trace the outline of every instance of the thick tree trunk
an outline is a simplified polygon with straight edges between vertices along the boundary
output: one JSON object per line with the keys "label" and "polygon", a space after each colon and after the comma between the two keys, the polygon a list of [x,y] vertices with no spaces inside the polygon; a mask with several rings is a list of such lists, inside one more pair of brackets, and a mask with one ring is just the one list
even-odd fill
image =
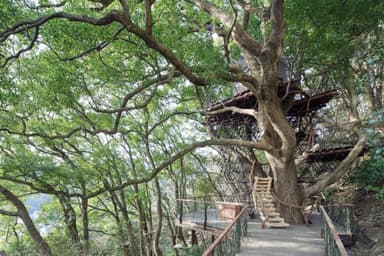
{"label": "thick tree trunk", "polygon": [[303,201],[303,193],[298,185],[296,171],[296,167],[294,161],[285,159],[284,157],[280,158],[273,157],[269,155],[267,157],[272,169],[273,177],[273,188],[276,196],[278,200],[276,200],[278,205],[281,216],[285,218],[288,223],[293,223],[298,224],[304,222],[301,206]]}
{"label": "thick tree trunk", "polygon": [[0,186],[0,193],[17,208],[17,215],[21,218],[33,240],[41,255],[44,256],[51,256],[52,254],[50,248],[45,240],[44,240],[39,231],[35,226],[32,219],[29,214],[24,204],[11,192],[7,189],[1,185]]}
{"label": "thick tree trunk", "polygon": [[276,196],[279,200],[278,205],[281,216],[285,218],[288,223],[303,223],[304,219],[300,209],[303,199],[303,194],[298,184],[295,161],[296,141],[295,131],[289,124],[282,110],[280,100],[277,95],[277,80],[274,72],[265,74],[265,84],[264,89],[258,96],[258,101],[260,102],[259,109],[258,124],[262,132],[262,141],[267,144],[271,145],[278,150],[277,154],[271,154],[266,152],[266,156],[271,168],[274,185],[274,189]]}

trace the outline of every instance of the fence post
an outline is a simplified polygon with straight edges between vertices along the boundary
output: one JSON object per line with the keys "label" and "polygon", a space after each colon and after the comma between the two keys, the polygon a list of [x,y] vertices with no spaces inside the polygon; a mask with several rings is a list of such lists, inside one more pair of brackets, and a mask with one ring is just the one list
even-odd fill
{"label": "fence post", "polygon": [[346,224],[346,232],[351,233],[352,233],[351,222],[352,215],[352,211],[350,206],[347,206],[346,209],[346,215],[345,217],[346,221],[345,226]]}
{"label": "fence post", "polygon": [[207,210],[208,206],[206,201],[204,201],[204,230],[206,230],[207,226]]}

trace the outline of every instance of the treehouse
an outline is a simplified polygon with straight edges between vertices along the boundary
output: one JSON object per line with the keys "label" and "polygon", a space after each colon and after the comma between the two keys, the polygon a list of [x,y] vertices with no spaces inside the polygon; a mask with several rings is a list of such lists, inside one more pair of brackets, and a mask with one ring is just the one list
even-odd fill
{"label": "treehouse", "polygon": [[[337,95],[337,91],[333,90],[312,96],[309,95],[299,87],[300,83],[299,79],[288,83],[280,83],[278,89],[278,94],[282,101],[282,106],[287,118],[293,126],[296,128],[301,125],[303,118],[310,115],[323,107],[333,98]],[[227,107],[235,106],[236,107],[246,109],[252,108],[257,109],[257,102],[256,98],[251,91],[247,90],[227,99],[223,100],[223,101],[211,104],[204,109],[208,113],[217,111]],[[237,113],[233,113],[228,111],[208,116],[207,120],[209,124],[219,126],[236,126],[244,124],[254,123],[256,120],[249,116]]]}
{"label": "treehouse", "polygon": [[[283,110],[289,123],[296,131],[296,136],[298,144],[298,149],[297,156],[306,152],[306,163],[310,165],[311,173],[319,174],[327,170],[333,169],[346,157],[353,147],[357,140],[357,137],[352,135],[345,135],[351,133],[350,127],[343,126],[325,127],[315,129],[312,120],[317,111],[324,107],[333,99],[338,96],[337,90],[332,90],[313,95],[310,95],[301,88],[299,80],[295,80],[288,83],[279,83],[278,88],[278,96],[280,97]],[[258,109],[257,99],[250,90],[246,90],[227,99],[209,105],[205,108],[205,112],[209,114],[206,120],[208,124],[215,129],[247,127],[252,127],[258,138],[258,132],[256,120],[253,116],[237,113],[230,111],[220,111],[227,107],[237,107],[243,109]],[[321,145],[316,150],[308,151],[315,144]]]}
{"label": "treehouse", "polygon": [[[279,199],[273,190],[273,182],[271,177],[262,178],[256,176],[254,182],[244,181],[246,192],[238,188],[234,191],[239,191],[252,198],[252,203],[241,197],[224,202],[217,202],[197,201],[189,199],[180,199],[177,203],[177,212],[176,224],[180,229],[189,230],[190,240],[185,243],[188,248],[198,245],[198,241],[202,241],[199,245],[210,244],[201,255],[225,255],[234,248],[238,252],[240,237],[244,235],[246,224],[247,206],[252,205],[249,209],[255,208],[261,220],[261,228],[287,228],[292,226],[285,222],[285,218],[280,215],[277,205],[285,203]],[[356,142],[357,138],[350,127],[343,125],[337,125],[330,127],[323,126],[318,124],[315,129],[312,119],[317,112],[339,94],[335,89],[314,95],[310,95],[300,88],[300,81],[293,81],[289,83],[279,83],[278,88],[278,96],[280,97],[283,110],[289,123],[296,130],[297,146],[297,155],[305,155],[305,161],[306,165],[302,170],[298,170],[298,180],[304,186],[317,181],[320,175],[324,172],[335,170],[337,166],[349,153]],[[257,120],[252,116],[230,111],[224,111],[226,107],[235,107],[243,109],[258,109],[257,99],[250,90],[246,90],[239,93],[230,98],[209,105],[204,109],[207,114],[206,122],[214,129],[232,135],[236,133],[242,133],[243,127],[248,139],[258,137]],[[227,188],[231,188],[233,184],[238,187],[242,179],[236,179],[245,176],[239,173],[239,177],[227,178]],[[305,206],[287,205],[291,207],[299,208],[308,224],[308,217],[312,212],[312,208],[308,210]],[[339,234],[345,234],[347,238],[352,236],[350,229]],[[230,191],[225,195],[234,196]],[[230,174],[235,173],[232,168]],[[314,149],[315,144],[319,145]],[[262,165],[263,168],[268,165]],[[314,205],[313,201],[310,205]]]}

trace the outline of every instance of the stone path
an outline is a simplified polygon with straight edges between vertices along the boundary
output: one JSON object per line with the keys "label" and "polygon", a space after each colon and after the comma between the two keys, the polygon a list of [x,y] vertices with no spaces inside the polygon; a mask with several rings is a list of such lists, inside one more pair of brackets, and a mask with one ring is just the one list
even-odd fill
{"label": "stone path", "polygon": [[287,229],[260,229],[261,219],[252,220],[248,222],[248,234],[242,242],[240,253],[236,254],[238,256],[325,256],[325,243],[320,234],[320,214],[313,214],[309,219],[314,224],[308,225],[292,225]]}

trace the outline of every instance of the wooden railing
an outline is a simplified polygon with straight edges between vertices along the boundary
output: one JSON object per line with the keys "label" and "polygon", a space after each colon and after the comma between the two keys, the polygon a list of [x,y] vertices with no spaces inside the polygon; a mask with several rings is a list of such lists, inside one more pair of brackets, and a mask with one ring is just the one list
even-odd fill
{"label": "wooden railing", "polygon": [[322,224],[321,225],[321,234],[324,239],[325,239],[326,245],[326,256],[348,256],[348,254],[346,250],[332,221],[328,215],[327,211],[325,210],[323,206],[320,206],[321,220]]}
{"label": "wooden railing", "polygon": [[247,209],[245,206],[241,211],[235,218],[225,229],[213,242],[202,255],[203,256],[234,256],[238,253],[240,249],[240,245],[242,236],[246,235],[246,228],[244,228],[244,224],[246,216],[245,215]]}

